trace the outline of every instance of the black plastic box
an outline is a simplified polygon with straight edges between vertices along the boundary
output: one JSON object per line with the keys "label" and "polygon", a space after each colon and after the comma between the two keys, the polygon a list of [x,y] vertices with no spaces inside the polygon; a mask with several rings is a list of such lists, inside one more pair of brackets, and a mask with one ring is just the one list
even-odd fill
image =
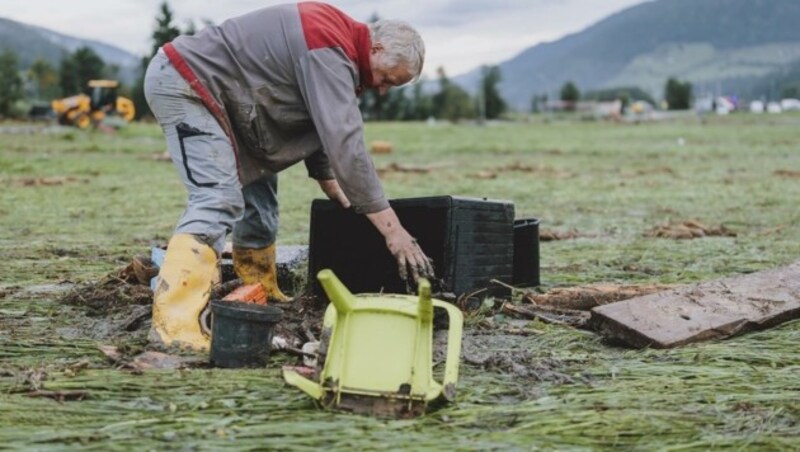
{"label": "black plastic box", "polygon": [[[449,292],[459,295],[477,288],[492,288],[502,293],[503,288],[490,282],[493,278],[508,284],[512,284],[514,253],[514,206],[512,202],[445,196],[399,199],[390,201],[402,224],[416,239],[427,256],[433,259],[435,271],[434,291]],[[309,248],[309,281],[315,295],[324,295],[315,275],[324,268],[330,268],[352,293],[372,292],[406,293],[408,288],[398,275],[396,262],[387,249],[383,238],[367,218],[328,200],[314,200],[311,209]]]}
{"label": "black plastic box", "polygon": [[514,242],[513,285],[519,287],[530,287],[541,285],[540,276],[539,227],[539,220],[534,218],[520,219],[514,221]]}

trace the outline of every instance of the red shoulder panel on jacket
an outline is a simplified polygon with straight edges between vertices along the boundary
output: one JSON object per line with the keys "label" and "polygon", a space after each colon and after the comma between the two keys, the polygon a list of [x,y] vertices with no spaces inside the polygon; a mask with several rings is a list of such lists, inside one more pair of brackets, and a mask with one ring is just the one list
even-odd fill
{"label": "red shoulder panel on jacket", "polygon": [[301,21],[307,45],[309,50],[336,47],[340,47],[353,62],[357,61],[358,55],[355,43],[353,39],[357,22],[342,12],[330,5],[316,2],[304,2],[298,4]]}

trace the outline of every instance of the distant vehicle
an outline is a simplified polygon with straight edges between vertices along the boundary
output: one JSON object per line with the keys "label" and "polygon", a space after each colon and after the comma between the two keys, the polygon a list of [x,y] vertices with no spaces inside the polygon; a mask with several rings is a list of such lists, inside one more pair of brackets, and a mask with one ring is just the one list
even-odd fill
{"label": "distant vehicle", "polygon": [[781,113],[783,110],[780,103],[778,102],[769,102],[767,105],[767,112],[769,113],[778,114],[776,113]]}
{"label": "distant vehicle", "polygon": [[726,115],[737,109],[736,100],[729,97],[719,97],[715,99],[716,106],[715,104],[716,109],[715,110],[718,115]]}
{"label": "distant vehicle", "polygon": [[765,109],[765,105],[764,102],[760,101],[752,101],[750,104],[749,109],[751,113],[759,114],[764,113]]}
{"label": "distant vehicle", "polygon": [[99,124],[108,116],[116,116],[122,118],[126,123],[132,121],[135,116],[135,108],[132,100],[118,95],[117,91],[119,84],[116,80],[89,80],[90,95],[80,94],[61,99],[52,100],[51,107],[61,125],[72,125],[82,129]]}
{"label": "distant vehicle", "polygon": [[788,98],[781,100],[780,104],[783,111],[800,111],[800,100],[792,98]]}
{"label": "distant vehicle", "polygon": [[695,111],[699,114],[703,115],[714,111],[715,106],[713,98],[706,96],[707,97],[702,97],[695,99],[694,106]]}
{"label": "distant vehicle", "polygon": [[653,105],[646,101],[638,100],[631,103],[629,107],[629,110],[631,113],[639,115],[652,113],[655,109]]}

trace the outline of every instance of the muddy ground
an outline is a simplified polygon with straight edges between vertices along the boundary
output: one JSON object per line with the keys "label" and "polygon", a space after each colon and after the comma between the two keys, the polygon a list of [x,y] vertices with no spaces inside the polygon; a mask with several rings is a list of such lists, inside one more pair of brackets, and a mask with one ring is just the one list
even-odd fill
{"label": "muddy ground", "polygon": [[[590,308],[668,289],[669,285],[648,284],[638,285],[593,284],[584,286],[552,289],[544,294],[533,290],[519,291],[515,299],[479,299],[469,303],[459,300],[466,318],[462,349],[462,362],[490,371],[511,374],[519,378],[558,383],[574,383],[575,379],[559,371],[559,360],[540,360],[537,355],[513,346],[523,336],[543,334],[542,330],[532,327],[534,323],[572,326],[589,332],[588,321]],[[76,285],[68,284],[34,288],[33,292],[44,290],[58,295],[60,304],[74,306],[77,316],[73,317],[72,325],[58,328],[57,333],[64,339],[89,339],[117,346],[114,360],[133,359],[131,354],[146,351],[173,352],[145,342],[151,323],[152,292],[148,280],[156,273],[151,269],[142,269],[141,258],[137,259],[99,280]],[[274,328],[282,346],[272,352],[294,358],[301,364],[301,347],[307,342],[318,341],[322,335],[322,319],[328,300],[299,290],[291,303],[276,303],[283,311],[282,321]],[[441,361],[446,343],[447,318],[436,316],[436,362]],[[212,297],[221,298],[241,284],[234,279],[216,288]],[[290,279],[296,283],[298,274],[284,269],[281,273],[281,286],[287,285]],[[175,366],[183,367],[185,363],[174,361]],[[441,298],[452,294],[433,294]]]}

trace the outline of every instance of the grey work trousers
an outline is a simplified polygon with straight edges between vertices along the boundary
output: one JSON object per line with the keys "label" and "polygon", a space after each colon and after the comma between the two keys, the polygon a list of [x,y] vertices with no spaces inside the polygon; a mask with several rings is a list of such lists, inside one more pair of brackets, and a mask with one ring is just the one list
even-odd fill
{"label": "grey work trousers", "polygon": [[177,224],[175,232],[193,234],[214,248],[218,255],[222,252],[227,234],[232,231],[234,246],[244,248],[263,248],[275,242],[278,224],[277,174],[269,173],[243,188],[239,180],[236,159],[231,141],[215,118],[203,104],[201,100],[173,66],[163,52],[159,51],[149,64],[144,80],[145,97],[166,138],[169,154],[188,192],[187,207]]}

